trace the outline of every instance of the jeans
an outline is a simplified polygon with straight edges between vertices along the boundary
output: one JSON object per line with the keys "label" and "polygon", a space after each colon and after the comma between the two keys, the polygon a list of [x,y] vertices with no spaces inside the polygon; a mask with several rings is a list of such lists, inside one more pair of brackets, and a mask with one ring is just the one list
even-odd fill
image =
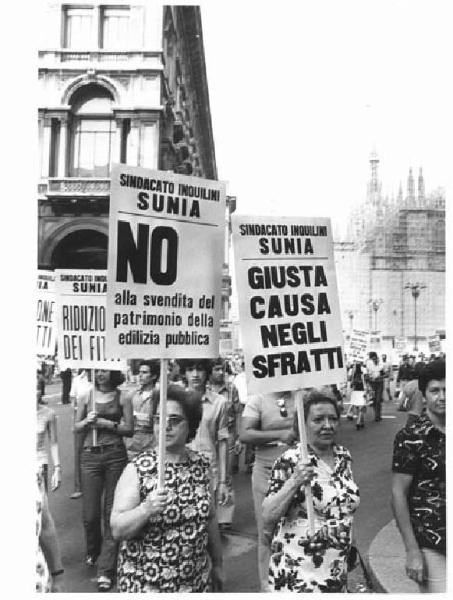
{"label": "jeans", "polygon": [[252,480],[252,491],[254,503],[254,507],[258,538],[257,544],[258,560],[258,569],[261,592],[269,592],[268,580],[269,576],[269,568],[270,550],[269,543],[264,533],[264,528],[262,512],[262,505],[269,486],[269,482],[272,469],[272,463],[268,465],[262,463],[259,459],[255,459],[251,480]]}
{"label": "jeans", "polygon": [[375,415],[375,420],[381,420],[381,416],[383,396],[383,381],[372,381],[370,384],[374,392],[373,407]]}
{"label": "jeans", "polygon": [[[124,445],[115,444],[101,452],[90,452],[82,449],[81,456],[81,466],[83,501],[83,520],[85,529],[87,548],[87,555],[98,557],[98,576],[104,575],[113,578],[116,572],[116,565],[118,549],[118,543],[113,539],[110,526],[110,519],[113,503],[114,493],[118,479],[127,463],[127,454]],[[102,517],[102,530],[101,527],[101,515]],[[102,507],[102,496],[103,498],[103,511]]]}

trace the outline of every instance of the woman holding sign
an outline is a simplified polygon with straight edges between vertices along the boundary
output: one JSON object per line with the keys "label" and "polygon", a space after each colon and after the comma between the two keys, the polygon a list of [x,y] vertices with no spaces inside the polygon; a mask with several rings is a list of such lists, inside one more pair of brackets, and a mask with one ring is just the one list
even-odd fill
{"label": "woman holding sign", "polygon": [[[305,463],[301,458],[301,444],[286,451],[274,464],[268,492],[263,504],[263,515],[265,527],[272,535],[269,575],[270,591],[288,592],[346,592],[347,574],[347,560],[352,544],[352,516],[359,504],[359,490],[352,477],[350,454],[347,449],[335,443],[335,435],[339,421],[339,410],[334,398],[325,390],[311,390],[305,398],[304,405],[309,461]],[[304,487],[311,484],[314,509],[315,534],[310,536]]]}
{"label": "woman holding sign", "polygon": [[[116,539],[123,540],[120,551],[118,565],[118,592],[220,592],[223,584],[221,541],[216,518],[216,509],[208,459],[201,454],[188,448],[186,444],[194,437],[203,416],[200,395],[194,391],[187,391],[179,385],[170,385],[167,390],[165,441],[165,489],[158,488],[158,455],[155,449],[148,449],[134,458],[124,471],[117,486],[111,520],[112,531]],[[158,411],[154,418],[155,436],[159,435],[160,415]],[[159,392],[153,393],[154,407],[158,404]]]}
{"label": "woman holding sign", "polygon": [[[83,432],[83,448],[81,452],[81,468],[83,499],[83,516],[87,545],[86,565],[91,566],[98,564],[98,591],[108,591],[112,586],[115,573],[118,548],[117,542],[113,539],[110,527],[110,516],[112,508],[115,486],[127,462],[127,453],[123,440],[123,436],[129,437],[133,436],[133,413],[130,398],[126,397],[117,387],[124,381],[124,377],[120,371],[96,370],[95,375],[94,401],[89,390],[77,398],[77,413],[74,430]],[[101,515],[103,515],[102,534],[101,530]]]}

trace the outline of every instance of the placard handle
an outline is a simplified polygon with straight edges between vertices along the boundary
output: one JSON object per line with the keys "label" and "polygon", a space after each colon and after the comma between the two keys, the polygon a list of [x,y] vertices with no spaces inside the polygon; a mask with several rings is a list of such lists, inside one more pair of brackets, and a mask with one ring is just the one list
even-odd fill
{"label": "placard handle", "polygon": [[[303,399],[304,395],[304,390],[298,390],[293,392],[297,413],[301,452],[301,457],[306,463],[309,459],[307,444],[307,438],[305,422]],[[315,524],[313,500],[311,486],[312,485],[308,484],[305,487],[305,495],[308,523],[309,536],[313,536],[315,532]]]}
{"label": "placard handle", "polygon": [[159,427],[158,450],[158,489],[163,489],[165,480],[165,465],[166,443],[166,415],[167,401],[168,359],[160,359],[160,397],[159,410],[160,414]]}

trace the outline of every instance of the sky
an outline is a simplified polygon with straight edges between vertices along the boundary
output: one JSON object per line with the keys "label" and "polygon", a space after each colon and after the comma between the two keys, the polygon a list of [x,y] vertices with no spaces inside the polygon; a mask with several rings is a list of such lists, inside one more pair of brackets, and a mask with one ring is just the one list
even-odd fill
{"label": "sky", "polygon": [[451,184],[452,92],[450,80],[452,48],[450,27],[452,14],[451,3],[432,1],[307,0],[254,1],[201,1],[203,33],[217,165],[219,178],[228,181],[228,194],[237,196],[237,212],[244,214],[319,216],[331,216],[337,228],[344,231],[350,206],[364,200],[370,174],[369,157],[374,148],[380,160],[379,173],[384,194],[397,194],[401,181],[405,192],[409,166],[416,176],[422,166],[427,192]]}

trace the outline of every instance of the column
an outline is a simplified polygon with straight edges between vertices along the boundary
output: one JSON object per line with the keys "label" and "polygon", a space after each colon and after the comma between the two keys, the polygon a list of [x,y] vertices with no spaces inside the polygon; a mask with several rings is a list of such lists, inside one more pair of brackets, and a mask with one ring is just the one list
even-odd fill
{"label": "column", "polygon": [[67,176],[67,172],[66,165],[67,167],[68,145],[68,118],[66,114],[60,118],[60,140],[58,160],[58,177],[63,178]]}
{"label": "column", "polygon": [[42,155],[42,169],[41,174],[43,178],[49,177],[50,148],[51,136],[51,117],[45,116],[43,120],[43,132]]}
{"label": "column", "polygon": [[119,118],[115,118],[116,127],[116,131],[115,142],[113,147],[112,158],[112,162],[121,163],[121,148],[122,144],[123,124],[123,118]]}
{"label": "column", "polygon": [[135,119],[131,120],[131,129],[128,137],[127,150],[127,163],[133,166],[139,166],[139,135],[140,121]]}

